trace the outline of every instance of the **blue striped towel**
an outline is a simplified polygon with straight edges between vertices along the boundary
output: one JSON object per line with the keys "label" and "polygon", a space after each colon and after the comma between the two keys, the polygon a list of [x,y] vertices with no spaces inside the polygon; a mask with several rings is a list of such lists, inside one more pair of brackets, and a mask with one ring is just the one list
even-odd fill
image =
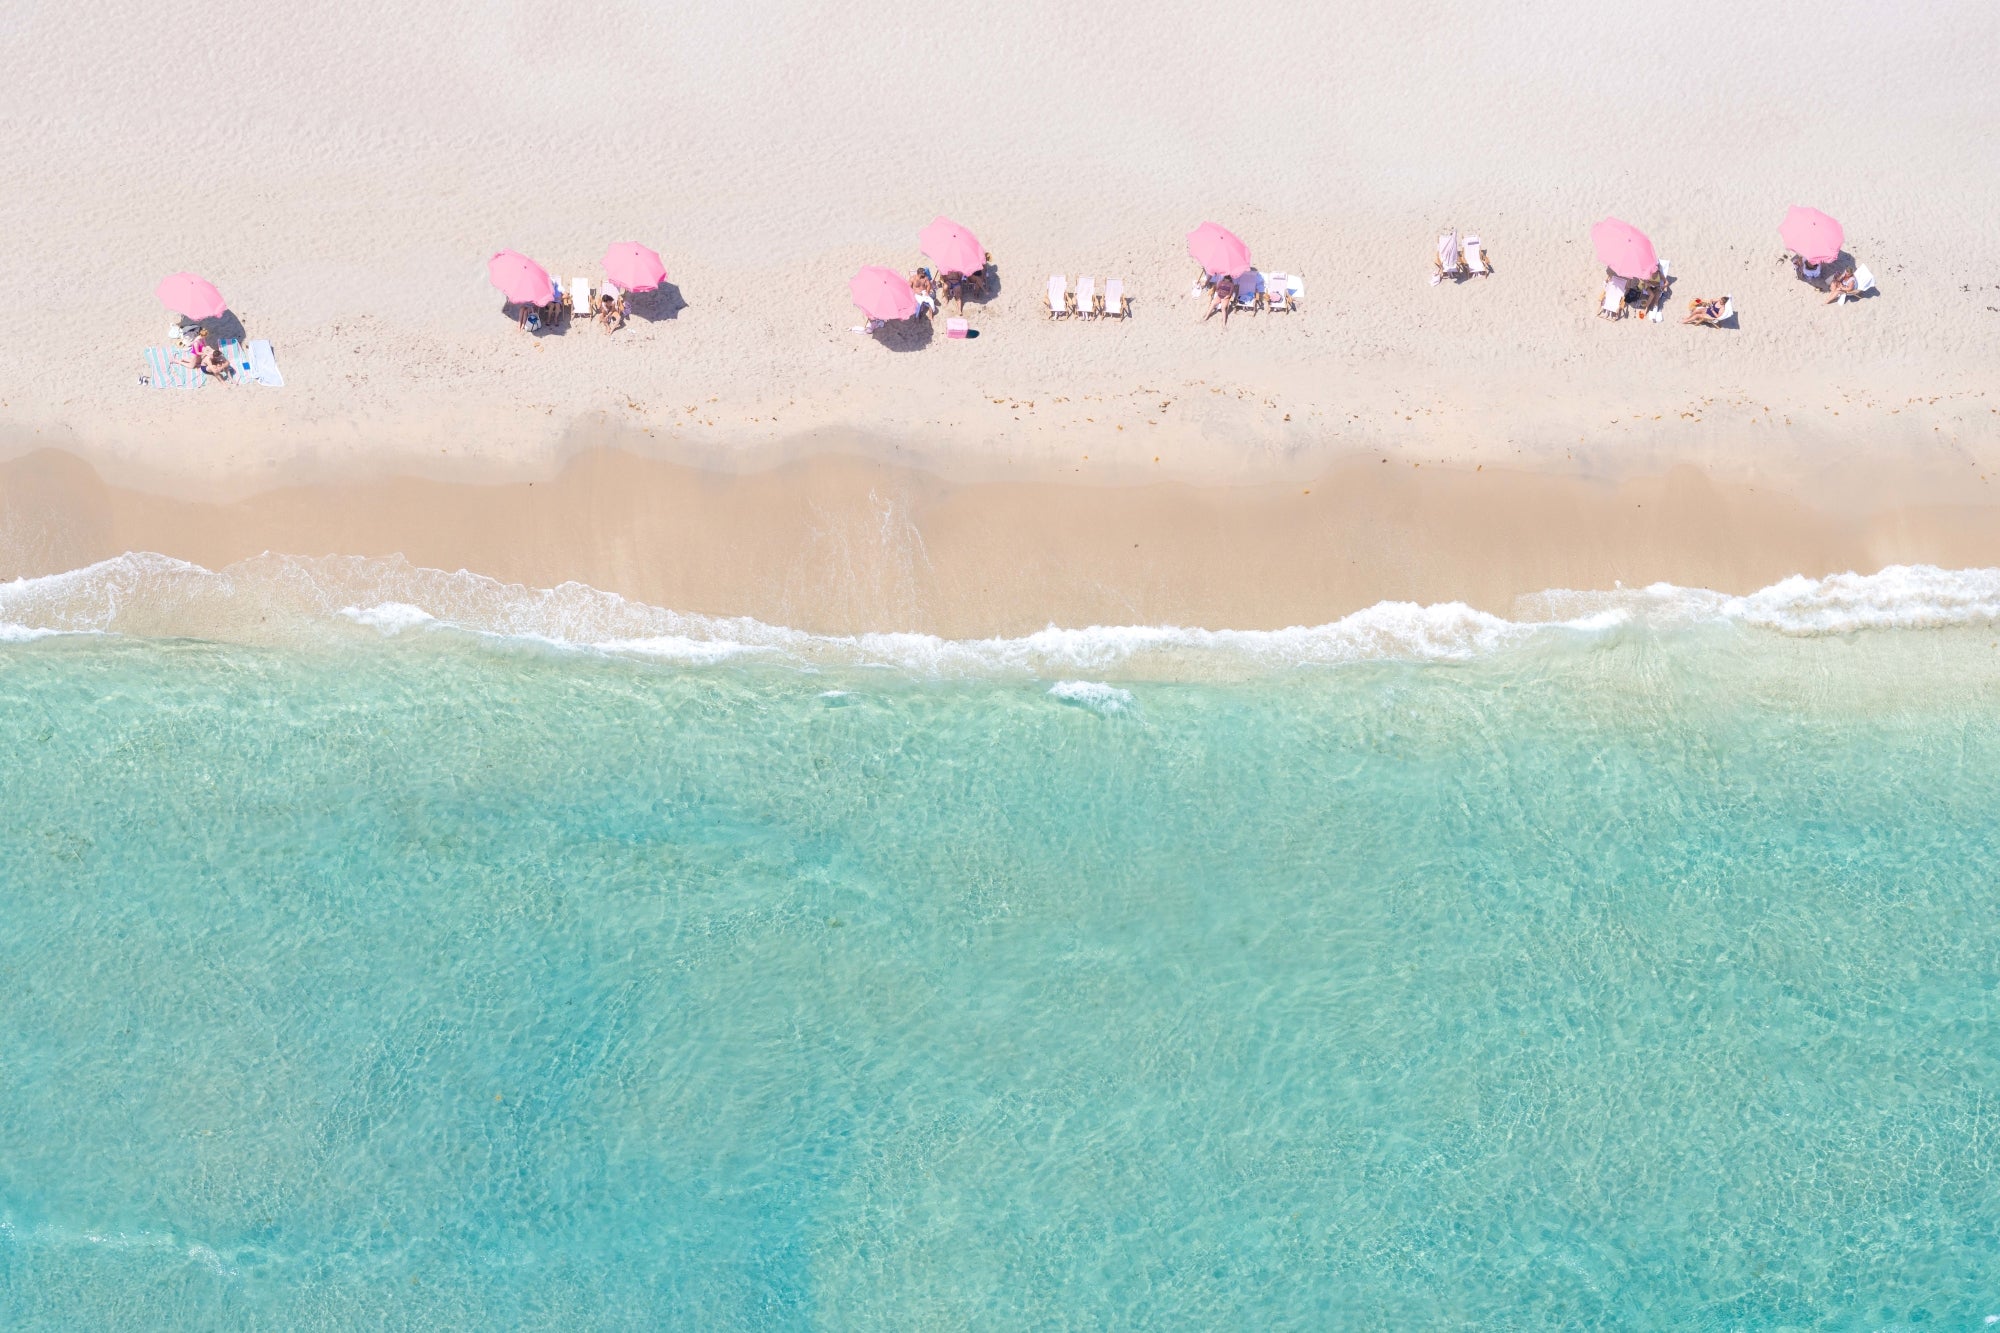
{"label": "blue striped towel", "polygon": [[179,353],[160,347],[146,347],[144,352],[150,371],[148,378],[149,387],[199,388],[204,386],[208,378],[206,374],[177,360]]}
{"label": "blue striped towel", "polygon": [[231,364],[233,371],[239,376],[246,375],[251,369],[250,357],[241,340],[232,340],[221,342],[220,349]]}

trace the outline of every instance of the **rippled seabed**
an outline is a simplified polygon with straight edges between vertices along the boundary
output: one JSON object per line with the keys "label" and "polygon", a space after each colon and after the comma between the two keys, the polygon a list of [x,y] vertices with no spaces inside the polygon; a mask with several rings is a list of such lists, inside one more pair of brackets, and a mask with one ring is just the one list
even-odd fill
{"label": "rippled seabed", "polygon": [[1463,664],[1364,663],[1205,683],[920,678],[902,671],[633,662],[441,635],[309,649],[82,637],[0,646],[0,1323],[52,1327],[1394,1327],[1963,1328],[2000,1309],[2000,650],[1985,627],[1809,638],[1711,626],[1563,634]]}

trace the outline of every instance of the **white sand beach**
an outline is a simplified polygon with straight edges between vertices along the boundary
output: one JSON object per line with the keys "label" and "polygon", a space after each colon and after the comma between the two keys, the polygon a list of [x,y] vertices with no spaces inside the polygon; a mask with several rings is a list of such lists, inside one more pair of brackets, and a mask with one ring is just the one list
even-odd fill
{"label": "white sand beach", "polygon": [[[187,23],[120,0],[87,11],[27,0],[7,28],[0,113],[14,130],[0,202],[0,272],[31,317],[0,372],[0,450],[72,453],[110,482],[192,499],[240,499],[274,487],[417,476],[465,482],[552,477],[575,449],[605,441],[704,469],[755,470],[834,448],[964,481],[1291,483],[1370,457],[1462,472],[1495,467],[1617,483],[1682,468],[1829,507],[1987,503],[2000,473],[2000,98],[1985,64],[2000,44],[2000,8],[1974,0],[1929,5],[1922,25],[1887,0],[1828,5],[1671,0],[1637,15],[1567,0],[1502,13],[1431,3],[1231,6],[1106,5],[710,4],[213,5]],[[941,212],[973,228],[997,261],[998,295],[967,312],[979,337],[902,349],[854,334],[846,278],[864,262],[915,268],[918,228]],[[524,336],[485,279],[486,256],[516,247],[559,275],[595,276],[606,244],[633,238],[662,253],[674,287],[623,330]],[[249,333],[275,344],[285,388],[143,389],[141,351],[167,327],[153,284],[181,268],[214,280]],[[1242,234],[1260,265],[1305,275],[1302,311],[1200,324],[1182,237],[1206,218]],[[1677,277],[1666,323],[1599,321],[1589,225],[1610,213],[1644,228]],[[1832,307],[1783,265],[1776,224],[1795,202],[1838,216],[1880,294]],[[1124,278],[1131,319],[1049,325],[1041,298],[1050,273]],[[1497,272],[1465,284],[1429,284],[1431,244],[1447,223],[1482,235]],[[1740,329],[1680,327],[1687,298],[1733,294]],[[39,565],[0,533],[0,578]]]}

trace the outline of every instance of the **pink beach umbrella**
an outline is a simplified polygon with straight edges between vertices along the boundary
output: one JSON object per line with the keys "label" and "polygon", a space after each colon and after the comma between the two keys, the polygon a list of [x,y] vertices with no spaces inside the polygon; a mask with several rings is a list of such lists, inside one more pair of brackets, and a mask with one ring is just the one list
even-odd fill
{"label": "pink beach umbrella", "polygon": [[1213,222],[1204,222],[1187,235],[1188,254],[1201,264],[1205,272],[1213,276],[1235,276],[1246,272],[1251,268],[1250,254],[1246,243],[1228,230]]}
{"label": "pink beach umbrella", "polygon": [[977,238],[966,228],[941,215],[920,231],[919,237],[922,253],[937,265],[941,273],[973,274],[983,271],[985,265],[984,250]]}
{"label": "pink beach umbrella", "polygon": [[190,273],[176,273],[162,280],[156,288],[157,298],[171,310],[186,318],[196,321],[218,317],[226,311],[227,305],[218,290],[205,279]]}
{"label": "pink beach umbrella", "polygon": [[1591,237],[1597,257],[1617,276],[1637,280],[1649,278],[1658,270],[1658,260],[1651,241],[1634,226],[1621,220],[1608,217],[1591,227]]}
{"label": "pink beach umbrella", "polygon": [[603,268],[608,279],[618,287],[629,292],[645,292],[654,290],[668,277],[658,253],[635,242],[621,242],[611,245],[603,257]]}
{"label": "pink beach umbrella", "polygon": [[500,290],[509,302],[524,305],[545,305],[554,295],[554,285],[546,271],[518,252],[507,250],[494,254],[489,261],[489,277],[493,285]]}
{"label": "pink beach umbrella", "polygon": [[850,289],[854,302],[870,319],[897,320],[908,318],[916,312],[917,302],[906,278],[894,270],[879,266],[867,266],[857,272],[850,281]]}
{"label": "pink beach umbrella", "polygon": [[1817,210],[1793,205],[1778,229],[1785,246],[1810,264],[1816,265],[1838,259],[1844,240],[1844,230],[1837,220]]}

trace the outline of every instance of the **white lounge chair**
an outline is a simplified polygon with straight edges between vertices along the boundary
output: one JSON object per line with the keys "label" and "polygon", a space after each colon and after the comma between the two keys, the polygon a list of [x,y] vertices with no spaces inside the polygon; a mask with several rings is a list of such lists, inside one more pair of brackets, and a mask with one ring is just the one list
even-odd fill
{"label": "white lounge chair", "polygon": [[1449,231],[1439,235],[1437,243],[1437,258],[1438,268],[1431,280],[1432,285],[1437,285],[1446,277],[1455,275],[1460,271],[1461,257],[1460,242],[1456,231]]}
{"label": "white lounge chair", "polygon": [[1242,309],[1255,309],[1259,298],[1265,289],[1265,279],[1261,271],[1253,269],[1237,277],[1236,306]]}
{"label": "white lounge chair", "polygon": [[1461,260],[1465,272],[1473,276],[1488,276],[1491,272],[1490,263],[1483,254],[1482,241],[1478,236],[1468,234],[1462,238]]}
{"label": "white lounge chair", "polygon": [[1057,274],[1050,277],[1045,302],[1050,319],[1059,319],[1073,312],[1067,290],[1067,282],[1064,275]]}
{"label": "white lounge chair", "polygon": [[1603,303],[1599,313],[1601,318],[1620,319],[1624,317],[1624,307],[1626,299],[1627,285],[1626,280],[1619,278],[1607,279],[1604,291]]}
{"label": "white lounge chair", "polygon": [[1264,274],[1264,286],[1265,308],[1271,311],[1287,311],[1292,310],[1290,284],[1291,276],[1281,273]]}
{"label": "white lounge chair", "polygon": [[1077,281],[1074,310],[1080,319],[1094,319],[1101,311],[1096,305],[1095,278],[1091,276],[1080,276]]}
{"label": "white lounge chair", "polygon": [[1733,296],[1726,296],[1720,313],[1718,317],[1718,323],[1726,323],[1735,316],[1733,301]]}
{"label": "white lounge chair", "polygon": [[585,278],[574,278],[568,292],[571,296],[573,313],[584,315],[591,313],[590,298],[590,285]]}
{"label": "white lounge chair", "polygon": [[1104,304],[1104,313],[1112,317],[1123,319],[1129,315],[1129,304],[1123,293],[1122,279],[1109,279],[1106,284],[1103,300]]}

